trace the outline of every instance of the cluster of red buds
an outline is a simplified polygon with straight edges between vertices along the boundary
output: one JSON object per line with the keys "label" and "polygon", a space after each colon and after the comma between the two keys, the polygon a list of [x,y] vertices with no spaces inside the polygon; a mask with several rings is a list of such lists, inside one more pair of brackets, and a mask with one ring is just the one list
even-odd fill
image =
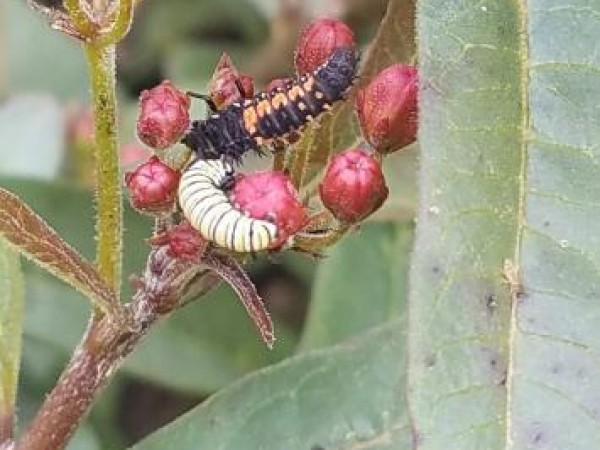
{"label": "cluster of red buds", "polygon": [[[407,146],[416,139],[418,118],[417,105],[418,80],[416,67],[395,64],[383,70],[356,92],[355,107],[364,138],[371,147],[348,149],[333,156],[319,185],[319,191],[323,206],[342,224],[352,224],[360,222],[377,210],[388,196],[388,190],[381,168],[381,156]],[[268,218],[279,226],[281,245],[306,225],[308,214],[298,200],[299,195],[286,174],[275,170],[239,176],[230,195],[233,204],[247,215],[257,218]],[[153,149],[163,150],[176,144],[190,126],[189,110],[190,100],[187,94],[179,90],[169,81],[165,81],[155,88],[142,92],[140,99],[140,112],[137,129],[140,140]],[[125,177],[134,207],[147,213],[160,214],[174,212],[176,205],[176,195],[180,172],[154,156]],[[319,19],[308,25],[301,34],[295,55],[295,64],[298,74],[310,73],[324,63],[336,48],[356,46],[353,32],[345,23],[332,19]],[[222,109],[234,102],[254,95],[253,79],[235,69],[228,55],[223,54],[208,87],[208,97],[217,109]],[[269,88],[284,87],[288,79],[276,79],[269,83]]]}
{"label": "cluster of red buds", "polygon": [[[388,189],[381,167],[383,157],[412,143],[416,138],[418,118],[417,103],[418,80],[416,67],[396,64],[382,70],[366,84],[362,79],[356,91],[351,93],[365,143],[364,147],[347,149],[332,156],[319,183],[320,200],[326,210],[311,217],[288,173],[280,171],[264,171],[237,175],[226,192],[233,207],[249,217],[269,221],[277,227],[277,240],[267,248],[277,250],[291,247],[318,254],[320,245],[303,247],[299,243],[312,239],[318,241],[320,232],[341,230],[341,234],[379,209],[388,196]],[[157,216],[168,216],[170,225],[150,241],[153,245],[166,246],[171,256],[183,259],[211,259],[206,252],[210,245],[191,225],[176,214],[178,185],[186,163],[173,168],[157,156],[153,156],[124,178],[129,189],[132,205],[138,210]],[[190,128],[190,96],[179,90],[168,80],[160,85],[141,94],[137,129],[139,140],[164,158]],[[295,55],[297,76],[314,71],[323,64],[337,48],[357,47],[353,33],[345,23],[331,19],[320,19],[311,23],[301,34]],[[236,69],[227,55],[223,54],[208,87],[208,94],[203,96],[212,108],[220,110],[254,95],[254,81]],[[275,79],[269,83],[268,89],[284,88],[290,84],[290,79]],[[328,230],[314,224],[324,217],[328,222]],[[323,238],[321,248],[332,244]]]}

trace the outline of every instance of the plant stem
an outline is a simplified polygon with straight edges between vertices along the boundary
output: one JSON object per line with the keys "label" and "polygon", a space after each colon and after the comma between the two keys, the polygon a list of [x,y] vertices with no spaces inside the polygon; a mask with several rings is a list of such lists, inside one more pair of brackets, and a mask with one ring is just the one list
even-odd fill
{"label": "plant stem", "polygon": [[85,51],[88,63],[92,89],[92,98],[95,127],[96,175],[97,221],[96,227],[97,237],[97,263],[99,273],[116,292],[120,292],[121,272],[122,226],[122,207],[118,151],[115,80],[115,44],[103,45],[85,44]]}
{"label": "plant stem", "polygon": [[129,355],[154,323],[182,305],[181,301],[193,285],[195,295],[203,295],[221,281],[197,261],[186,261],[169,257],[166,247],[152,249],[143,278],[140,282],[140,287],[131,301],[119,311],[118,317],[105,316],[90,320],[87,332],[75,351],[70,362],[18,443],[15,450],[59,450],[64,448],[80,422],[84,418],[98,394],[118,369],[125,357]]}
{"label": "plant stem", "polygon": [[[130,353],[136,343],[143,334],[120,329],[106,316],[99,322],[92,322],[84,339],[75,352],[71,361],[33,420],[16,449],[23,450],[56,450],[64,448],[80,422],[88,411],[96,395],[106,383],[111,374],[115,372],[124,356]],[[149,317],[146,329],[156,317]]]}

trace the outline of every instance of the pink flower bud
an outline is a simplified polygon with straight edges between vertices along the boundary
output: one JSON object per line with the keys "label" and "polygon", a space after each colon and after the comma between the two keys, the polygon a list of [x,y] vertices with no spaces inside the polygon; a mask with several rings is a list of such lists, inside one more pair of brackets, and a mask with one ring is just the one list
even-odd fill
{"label": "pink flower bud", "polygon": [[348,223],[355,223],[367,217],[381,206],[388,195],[388,190],[379,162],[365,150],[359,149],[352,149],[335,155],[330,161],[323,179],[319,187],[320,197],[325,207],[340,221]]}
{"label": "pink flower bud", "polygon": [[180,172],[172,169],[161,161],[157,156],[153,156],[146,162],[137,167],[133,172],[126,173],[125,178],[126,184],[130,191],[131,204],[138,210],[149,212],[165,212],[170,211],[173,207],[180,176]]}
{"label": "pink flower bud", "polygon": [[326,62],[335,49],[347,47],[355,47],[355,42],[353,32],[346,24],[338,20],[325,18],[321,18],[313,21],[301,32],[297,46],[295,56],[295,64],[298,74],[305,74],[313,71]]}
{"label": "pink flower bud", "polygon": [[356,107],[361,127],[366,139],[379,153],[386,154],[399,149],[415,141],[418,129],[418,107],[417,103],[418,91],[418,73],[416,67],[400,64],[396,64],[383,70],[363,89],[358,92],[356,100]]}
{"label": "pink flower bud", "polygon": [[170,81],[166,80],[159,85],[149,90],[143,91],[140,96],[140,112],[137,124],[137,130],[138,136],[142,142],[152,148],[163,149],[173,145],[177,142],[189,126],[190,120],[189,113],[190,101],[188,96],[174,87]]}
{"label": "pink flower bud", "polygon": [[[207,92],[217,108],[222,109],[233,103],[247,98],[251,98],[254,94],[254,87],[253,80],[250,76],[240,73],[233,64],[230,57],[227,53],[223,53],[216,67],[211,80],[207,87]],[[241,86],[243,92],[239,91]]]}
{"label": "pink flower bud", "polygon": [[287,175],[282,172],[265,171],[239,175],[230,196],[232,202],[236,208],[246,213],[253,218],[272,221],[278,228],[278,239],[270,248],[275,248],[286,242],[288,238],[298,232],[308,222],[308,215],[303,205],[299,200],[297,192]]}

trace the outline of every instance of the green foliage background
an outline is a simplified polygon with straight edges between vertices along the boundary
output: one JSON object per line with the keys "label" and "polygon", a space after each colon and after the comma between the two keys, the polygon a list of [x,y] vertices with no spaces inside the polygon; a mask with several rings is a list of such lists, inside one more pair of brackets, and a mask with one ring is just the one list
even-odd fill
{"label": "green foliage background", "polygon": [[[598,53],[600,0],[419,0],[416,21],[416,52],[411,0],[390,0],[388,17],[377,32],[386,2],[348,2],[371,7],[351,11],[347,17],[364,44],[376,37],[376,45],[367,59],[366,75],[394,61],[418,61],[420,69],[419,195],[417,203],[415,147],[385,161],[392,197],[383,211],[318,262],[287,255],[279,265],[311,288],[304,326],[282,313],[276,325],[279,338],[275,353],[264,350],[233,295],[224,288],[165,321],[137,351],[95,409],[69,449],[120,448],[132,438],[122,429],[131,380],[143,379],[183,395],[189,406],[216,392],[192,411],[135,445],[135,449],[410,449],[523,449],[588,450],[600,448],[599,303],[598,180],[600,129],[600,62]],[[86,97],[85,68],[74,44],[50,32],[19,0],[3,3],[6,24],[2,42],[8,50],[1,86],[5,99],[0,110],[0,183],[19,193],[89,258],[92,251],[92,210],[89,190],[63,175],[63,163],[70,158],[64,140],[64,102]],[[124,142],[132,140],[136,105],[132,93],[167,76],[188,90],[202,88],[223,48],[260,81],[291,73],[291,52],[300,23],[277,13],[277,4],[265,1],[148,1],[120,55]],[[84,327],[87,306],[78,295],[26,263],[26,307],[19,409],[25,423],[54,379]],[[138,271],[147,252],[141,240],[148,235],[148,221],[127,211],[126,273]],[[350,108],[342,108],[324,124],[325,133],[304,140],[329,145],[353,142]],[[259,260],[250,270],[264,278],[269,263]],[[280,304],[299,302],[298,296],[283,295]],[[306,2],[308,15],[316,14],[316,2]],[[17,319],[21,310],[0,305]],[[413,243],[415,204],[419,203]]]}

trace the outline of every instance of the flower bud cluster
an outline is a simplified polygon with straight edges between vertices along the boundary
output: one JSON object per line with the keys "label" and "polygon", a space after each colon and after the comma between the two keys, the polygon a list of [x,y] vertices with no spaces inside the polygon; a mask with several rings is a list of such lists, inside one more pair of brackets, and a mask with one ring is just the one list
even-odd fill
{"label": "flower bud cluster", "polygon": [[[418,73],[415,67],[395,63],[377,74],[356,92],[354,104],[364,139],[372,148],[350,148],[331,157],[319,186],[319,193],[323,206],[343,224],[355,224],[365,219],[379,208],[388,197],[388,188],[381,167],[381,156],[402,148],[415,141],[418,127]],[[228,195],[233,206],[253,218],[270,221],[277,226],[278,238],[271,248],[281,247],[305,227],[309,221],[307,210],[287,174],[273,170],[238,175]],[[139,139],[153,149],[164,149],[176,144],[190,126],[189,110],[190,102],[188,95],[176,89],[168,80],[160,85],[142,93],[140,101],[140,114],[137,126]],[[155,156],[125,176],[131,193],[132,204],[140,210],[154,213],[174,210],[180,172],[169,167]],[[332,19],[318,19],[310,24],[300,35],[294,60],[298,74],[310,73],[325,63],[335,49],[356,46],[352,30],[343,22]],[[209,83],[207,97],[214,108],[223,109],[254,94],[253,80],[236,69],[228,55],[223,54]],[[175,254],[186,254],[185,245],[180,245],[190,233],[189,226],[173,234]],[[270,82],[267,89],[284,88],[290,83],[290,79],[280,78]]]}

